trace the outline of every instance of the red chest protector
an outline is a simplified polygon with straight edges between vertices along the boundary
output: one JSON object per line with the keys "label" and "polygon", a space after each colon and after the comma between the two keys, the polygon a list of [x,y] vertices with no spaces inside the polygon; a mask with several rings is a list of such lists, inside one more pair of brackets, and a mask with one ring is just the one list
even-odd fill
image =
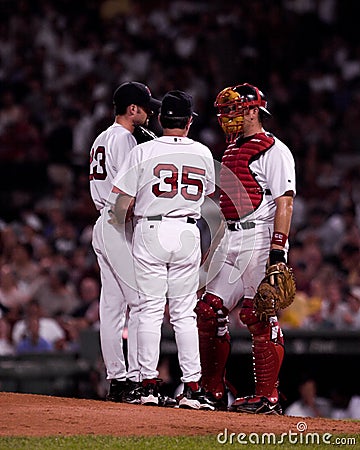
{"label": "red chest protector", "polygon": [[220,184],[221,188],[220,201],[220,206],[225,219],[240,219],[250,214],[258,208],[263,198],[264,193],[249,167],[251,162],[258,158],[273,146],[275,141],[273,136],[263,133],[258,133],[240,145],[233,144],[228,147],[223,155],[220,176]]}

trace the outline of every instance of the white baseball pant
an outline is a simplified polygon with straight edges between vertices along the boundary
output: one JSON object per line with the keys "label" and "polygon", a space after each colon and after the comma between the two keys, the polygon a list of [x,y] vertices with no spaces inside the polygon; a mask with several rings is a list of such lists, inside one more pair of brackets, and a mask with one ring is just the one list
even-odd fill
{"label": "white baseball pant", "polygon": [[222,240],[214,253],[209,269],[206,291],[220,297],[223,301],[225,307],[230,311],[235,308],[239,301],[243,296],[247,298],[253,298],[261,281],[265,274],[266,265],[269,254],[271,237],[273,232],[273,225],[262,223],[263,224],[256,223],[256,227],[249,229],[243,229],[240,227],[235,231],[231,231],[226,228],[224,236]]}
{"label": "white baseball pant", "polygon": [[[125,380],[126,377],[134,381],[139,381],[139,370],[137,350],[138,306],[139,299],[134,281],[133,260],[131,256],[131,226],[127,229],[126,237],[124,231],[120,232],[108,223],[108,208],[104,208],[93,229],[93,247],[96,254],[100,270],[101,280],[100,309],[100,338],[103,357],[107,373],[107,379]],[[130,309],[128,324],[128,371],[126,368],[122,337],[126,319],[127,305]]]}
{"label": "white baseball pant", "polygon": [[177,346],[179,363],[182,373],[181,382],[199,381],[201,374],[198,333],[194,309],[197,301],[197,291],[199,282],[200,248],[200,234],[197,226],[186,222],[187,218],[182,218],[164,218],[160,221],[155,221],[144,219],[139,220],[135,228],[133,239],[133,251],[136,279],[139,291],[141,312],[139,316],[138,339],[138,353],[141,375],[141,379],[152,379],[158,377],[157,365],[159,359],[161,332],[165,306],[168,298],[169,306],[170,322],[174,328],[175,338]]}

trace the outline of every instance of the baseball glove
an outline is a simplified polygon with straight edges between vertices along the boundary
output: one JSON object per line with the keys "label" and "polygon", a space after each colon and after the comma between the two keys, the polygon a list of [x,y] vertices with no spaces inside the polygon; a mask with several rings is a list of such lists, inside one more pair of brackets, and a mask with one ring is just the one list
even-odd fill
{"label": "baseball glove", "polygon": [[294,275],[292,269],[283,262],[279,262],[269,266],[266,270],[265,276],[259,285],[254,300],[254,306],[256,313],[260,319],[265,321],[272,316],[276,316],[278,310],[288,307],[294,300],[296,292],[296,284]]}
{"label": "baseball glove", "polygon": [[151,140],[157,137],[152,131],[142,126],[139,125],[135,127],[133,134],[137,142],[137,144],[140,144]]}

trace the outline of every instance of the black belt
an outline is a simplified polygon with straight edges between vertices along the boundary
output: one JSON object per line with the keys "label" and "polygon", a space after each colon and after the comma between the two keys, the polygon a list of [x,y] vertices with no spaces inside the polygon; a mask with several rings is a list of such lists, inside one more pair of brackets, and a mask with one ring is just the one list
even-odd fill
{"label": "black belt", "polygon": [[245,230],[251,229],[255,228],[255,222],[249,222],[251,221],[246,222],[242,222],[238,221],[237,222],[227,223],[227,226],[230,231],[235,231],[239,230],[240,227]]}
{"label": "black belt", "polygon": [[[162,221],[163,216],[159,215],[155,216],[151,216],[147,217],[147,220],[150,221]],[[187,223],[196,224],[196,219],[195,219],[191,217],[187,217]],[[174,219],[176,219],[175,216]]]}

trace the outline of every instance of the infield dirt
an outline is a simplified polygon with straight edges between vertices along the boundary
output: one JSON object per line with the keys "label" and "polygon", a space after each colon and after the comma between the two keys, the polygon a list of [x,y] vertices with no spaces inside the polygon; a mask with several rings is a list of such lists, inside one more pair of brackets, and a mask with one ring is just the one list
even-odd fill
{"label": "infield dirt", "polygon": [[360,422],[341,420],[303,418],[284,416],[258,416],[228,412],[197,411],[155,407],[149,407],[92,400],[67,398],[27,394],[6,393],[2,392],[0,396],[0,436],[47,436],[96,435],[127,436],[153,436],[160,435],[173,436],[216,435],[227,429],[229,433],[273,433],[278,434],[291,432],[298,432],[297,426],[299,422],[305,423],[306,431],[310,433],[330,433],[334,435],[343,434],[358,435],[360,431]]}

